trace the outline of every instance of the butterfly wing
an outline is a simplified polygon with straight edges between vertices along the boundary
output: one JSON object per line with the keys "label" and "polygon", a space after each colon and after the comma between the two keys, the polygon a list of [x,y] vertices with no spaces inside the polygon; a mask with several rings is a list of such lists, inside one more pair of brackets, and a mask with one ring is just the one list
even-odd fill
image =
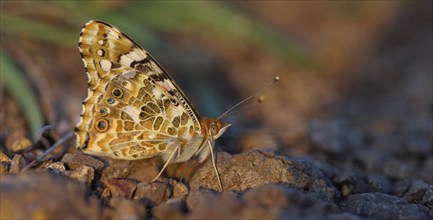
{"label": "butterfly wing", "polygon": [[169,75],[145,50],[116,28],[109,24],[99,21],[90,21],[84,26],[80,35],[79,48],[88,77],[88,95],[83,104],[83,112],[75,130],[77,141],[77,147],[90,154],[108,156],[123,159],[138,159],[151,157],[168,152],[183,142],[188,141],[201,132],[198,114],[190,102]]}

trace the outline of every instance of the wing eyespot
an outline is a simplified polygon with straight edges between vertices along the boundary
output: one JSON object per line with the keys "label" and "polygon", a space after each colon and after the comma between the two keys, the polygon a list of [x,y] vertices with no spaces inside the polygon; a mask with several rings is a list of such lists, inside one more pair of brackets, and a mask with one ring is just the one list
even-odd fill
{"label": "wing eyespot", "polygon": [[112,99],[111,97],[107,99],[107,103],[111,105],[112,103],[113,105],[115,101],[113,97]]}
{"label": "wing eyespot", "polygon": [[100,108],[99,112],[101,116],[107,116],[108,114],[108,110],[105,108]]}
{"label": "wing eyespot", "polygon": [[96,122],[96,126],[95,127],[98,132],[103,132],[107,131],[109,127],[109,123],[108,122],[106,119],[100,119]]}
{"label": "wing eyespot", "polygon": [[115,96],[117,98],[122,98],[123,96],[123,92],[122,90],[118,88],[114,88],[112,91],[113,96]]}

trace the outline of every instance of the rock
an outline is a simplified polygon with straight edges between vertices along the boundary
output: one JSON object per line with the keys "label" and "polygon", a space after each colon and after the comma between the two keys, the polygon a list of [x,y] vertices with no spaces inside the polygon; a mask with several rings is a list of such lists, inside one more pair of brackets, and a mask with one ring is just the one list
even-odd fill
{"label": "rock", "polygon": [[213,200],[217,198],[218,197],[217,193],[211,190],[207,189],[192,189],[188,195],[186,199],[186,202],[188,209],[193,211],[197,209],[197,207],[201,204],[206,203],[206,201]]}
{"label": "rock", "polygon": [[428,208],[433,209],[433,189],[431,188],[427,190],[424,195],[421,201],[421,205],[422,204],[425,206],[430,207]]}
{"label": "rock", "polygon": [[347,122],[342,120],[333,120],[329,122],[327,121],[315,121],[310,124],[308,132],[311,141],[313,145],[322,150],[329,153],[337,154],[341,154],[345,152],[348,147],[348,143],[347,139],[348,135],[347,131],[349,130],[347,127]]}
{"label": "rock", "polygon": [[416,137],[412,137],[405,141],[405,145],[407,152],[416,156],[420,156],[429,155],[433,152],[433,146],[431,140],[428,138],[423,136],[420,136]]}
{"label": "rock", "polygon": [[263,151],[274,152],[278,150],[278,144],[275,137],[274,138],[271,134],[261,131],[252,131],[244,134],[243,136],[239,138],[240,142],[234,146],[237,146],[237,152],[246,152],[251,150],[252,149],[259,149]]}
{"label": "rock", "polygon": [[160,170],[159,166],[161,162],[159,158],[148,158],[150,159],[137,160],[131,161],[131,162],[127,178],[134,179],[140,182],[149,182],[153,180],[158,174]]}
{"label": "rock", "polygon": [[392,188],[393,186],[391,181],[386,177],[382,175],[379,175],[371,174],[369,175],[368,175],[367,179],[369,186],[369,191],[372,192],[380,192],[388,194],[392,192]]}
{"label": "rock", "polygon": [[172,192],[170,188],[170,185],[164,182],[152,182],[148,183],[146,182],[144,183],[140,183],[137,185],[137,189],[134,195],[134,200],[142,200],[144,199],[149,201],[151,205],[155,205],[167,200],[171,197]]}
{"label": "rock", "polygon": [[187,211],[186,206],[182,199],[178,198],[172,198],[168,200],[159,204],[152,209],[152,213],[156,220],[157,219],[183,219],[186,211]]}
{"label": "rock", "polygon": [[378,173],[382,173],[383,172],[382,168],[384,163],[390,158],[390,152],[380,149],[373,149],[365,148],[367,149],[363,149],[359,150],[355,156],[357,160],[359,160],[368,172]]}
{"label": "rock", "polygon": [[107,159],[108,165],[105,169],[104,169],[102,174],[101,181],[103,181],[106,179],[126,178],[127,178],[130,171],[131,161],[109,159],[108,161]]}
{"label": "rock", "polygon": [[129,160],[117,160],[109,159],[108,161],[107,159],[108,165],[102,172],[101,182],[105,179],[114,179],[127,178],[129,173],[129,171],[131,168],[131,161]]}
{"label": "rock", "polygon": [[63,163],[61,162],[54,162],[48,161],[50,162],[44,163],[40,166],[43,168],[54,170],[61,173],[65,173],[66,169]]}
{"label": "rock", "polygon": [[[198,190],[191,190],[191,191],[186,200],[187,206],[191,211],[188,216],[189,219],[246,219],[241,217],[241,213],[243,212],[243,208],[241,202],[236,198],[232,192],[223,192],[220,194],[215,193],[209,190],[200,189]],[[259,215],[255,215],[257,219],[261,219],[263,217]]]}
{"label": "rock", "polygon": [[432,203],[432,204],[429,205],[433,205],[433,199],[433,198],[427,198],[431,196],[425,195],[427,194],[431,194],[432,191],[433,193],[433,185],[430,185],[420,180],[415,180],[417,181],[413,181],[410,187],[404,195],[404,199],[410,203],[419,203],[428,206],[428,203]]}
{"label": "rock", "polygon": [[404,161],[400,159],[396,158],[390,158],[384,162],[383,169],[384,174],[392,178],[401,179],[412,177],[416,172],[417,169],[416,162],[412,160]]}
{"label": "rock", "polygon": [[[308,162],[301,160],[279,156],[269,153],[258,151],[248,152],[232,156],[225,153],[219,154],[217,164],[223,184],[224,188],[228,190],[242,191],[251,188],[272,183],[284,183],[301,190],[310,194],[329,201],[336,201],[340,196],[339,192],[335,186],[331,183],[330,179],[326,176],[316,167]],[[210,160],[191,178],[190,185],[193,190],[202,187],[219,190],[219,188],[215,173]]]}
{"label": "rock", "polygon": [[[350,213],[331,213],[326,215],[327,217],[327,219],[338,220],[361,220],[365,219]],[[320,217],[319,217],[318,219],[324,219]]]}
{"label": "rock", "polygon": [[[261,216],[267,219],[276,214],[281,219],[297,219],[301,218],[308,219],[315,219],[323,217],[327,214],[340,212],[338,208],[334,203],[325,201],[297,190],[297,189],[282,185],[269,184],[269,185],[262,186],[246,191],[242,198],[242,203],[245,203],[250,209],[254,209],[258,206],[270,211],[269,216]],[[243,217],[251,216],[244,214]]]}
{"label": "rock", "polygon": [[421,172],[420,174],[423,179],[430,184],[433,184],[433,156],[429,156],[424,162],[424,164],[422,166]]}
{"label": "rock", "polygon": [[210,190],[202,189],[192,189],[186,200],[187,206],[189,210],[187,217],[191,219],[298,219],[302,218],[307,219],[317,219],[332,213],[340,213],[338,207],[334,204],[307,194],[288,186],[282,185],[270,184],[247,190],[242,194],[235,193],[226,191],[221,193],[216,193]]}
{"label": "rock", "polygon": [[45,170],[38,170],[37,172],[33,171],[24,172],[17,175],[3,175],[0,179],[0,203],[2,207],[0,210],[0,219],[57,219],[61,216],[64,219],[100,219],[102,215],[101,207],[96,199],[87,197],[87,192],[84,186],[73,182],[67,178],[56,175]]}
{"label": "rock", "polygon": [[32,144],[32,143],[26,136],[25,138],[25,133],[20,131],[21,132],[13,132],[7,137],[5,142],[7,149],[14,153],[19,152],[31,146]]}
{"label": "rock", "polygon": [[0,162],[0,175],[5,174],[9,172],[9,168],[10,164],[5,162]]}
{"label": "rock", "polygon": [[94,175],[94,170],[92,167],[84,165],[76,166],[74,170],[66,171],[65,174],[66,175],[73,179],[77,180],[79,182],[83,183],[88,186],[90,186],[94,178],[95,174]]}
{"label": "rock", "polygon": [[403,196],[407,191],[411,185],[412,183],[413,182],[409,179],[405,179],[397,181],[394,185],[393,193],[392,194],[397,196],[399,197],[403,197]]}
{"label": "rock", "polygon": [[173,198],[180,198],[184,199],[188,195],[189,191],[188,187],[184,184],[180,182],[174,181],[170,181],[171,187],[172,185],[173,193]]}
{"label": "rock", "polygon": [[368,184],[365,179],[361,176],[357,175],[352,172],[346,171],[340,171],[340,172],[336,174],[332,180],[338,186],[340,186],[341,193],[343,196],[347,196],[352,194],[359,193],[367,192],[369,187],[368,188]]}
{"label": "rock", "polygon": [[16,174],[14,173],[18,173],[26,166],[26,162],[24,158],[21,154],[15,154],[11,162],[10,168],[9,169],[9,173]]}
{"label": "rock", "polygon": [[0,162],[9,163],[11,163],[11,159],[7,156],[0,150]]}
{"label": "rock", "polygon": [[243,198],[243,201],[250,205],[257,206],[270,206],[281,207],[289,205],[310,207],[316,203],[330,210],[337,211],[338,209],[334,203],[330,203],[320,199],[301,192],[297,189],[288,186],[271,184],[262,186],[246,191],[242,198]]}
{"label": "rock", "polygon": [[62,157],[62,162],[66,164],[68,168],[72,170],[79,166],[84,165],[91,167],[95,170],[99,170],[103,168],[104,164],[103,162],[88,155],[87,155],[80,153],[67,153]]}
{"label": "rock", "polygon": [[137,183],[131,180],[127,179],[107,179],[103,182],[108,188],[112,197],[121,197],[132,198],[132,197],[134,193],[137,188]]}
{"label": "rock", "polygon": [[410,204],[398,197],[385,194],[381,193],[365,193],[348,196],[347,203],[348,211],[357,215],[364,217],[384,219],[429,219],[429,209],[423,206],[415,204]]}
{"label": "rock", "polygon": [[148,219],[147,216],[147,211],[144,205],[139,204],[135,202],[132,200],[122,197],[114,197],[110,199],[109,206],[113,208],[114,212],[110,213],[111,215],[106,217],[110,219],[126,219],[131,220],[138,219],[136,220],[143,219]]}

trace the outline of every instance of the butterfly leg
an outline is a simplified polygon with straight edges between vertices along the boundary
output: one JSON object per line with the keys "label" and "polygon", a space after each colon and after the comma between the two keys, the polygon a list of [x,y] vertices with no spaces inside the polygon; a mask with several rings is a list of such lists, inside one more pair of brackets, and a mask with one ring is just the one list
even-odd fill
{"label": "butterfly leg", "polygon": [[173,152],[172,152],[170,156],[165,163],[163,167],[159,173],[151,182],[153,182],[157,180],[162,174],[163,172],[171,161],[176,153],[179,149],[181,145],[179,145],[181,144],[177,145]]}
{"label": "butterfly leg", "polygon": [[222,184],[218,170],[216,164],[216,162],[214,154],[213,146],[211,142],[212,141],[208,141],[208,144],[210,148],[211,157],[213,166],[215,171],[215,173],[217,177],[220,189],[222,191],[224,190]]}

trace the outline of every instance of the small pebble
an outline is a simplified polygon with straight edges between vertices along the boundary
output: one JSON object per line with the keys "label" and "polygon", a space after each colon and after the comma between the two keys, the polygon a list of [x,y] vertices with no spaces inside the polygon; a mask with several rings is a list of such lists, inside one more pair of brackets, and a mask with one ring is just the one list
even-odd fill
{"label": "small pebble", "polygon": [[79,153],[71,154],[73,153],[68,153],[63,156],[62,161],[64,163],[72,170],[76,168],[76,167],[80,167],[81,165],[85,165],[91,167],[95,170],[99,170],[100,169],[104,166],[103,162],[88,155],[83,154]]}
{"label": "small pebble", "polygon": [[63,163],[61,162],[48,162],[50,163],[45,163],[40,166],[47,169],[50,169],[55,170],[61,173],[63,173],[67,170],[66,169]]}
{"label": "small pebble", "polygon": [[0,162],[11,163],[11,159],[5,155],[1,150],[0,152]]}
{"label": "small pebble", "polygon": [[74,170],[66,171],[65,174],[73,179],[74,179],[89,186],[92,182],[94,178],[94,170],[92,167],[84,165],[82,165],[80,166],[75,168]]}
{"label": "small pebble", "polygon": [[18,152],[32,145],[32,143],[23,133],[19,132],[15,132],[13,133],[7,137],[6,142],[6,146],[10,151],[14,152]]}
{"label": "small pebble", "polygon": [[137,189],[134,195],[134,200],[139,200],[144,198],[150,200],[150,202],[154,205],[158,204],[169,199],[171,196],[172,192],[170,188],[169,184],[162,182],[149,182],[151,183],[143,182],[145,183],[140,183],[137,185]]}
{"label": "small pebble", "polygon": [[132,198],[132,197],[134,193],[137,188],[137,183],[131,180],[127,179],[108,179],[104,180],[104,182],[105,186],[106,185],[109,190],[112,197],[121,196],[121,197]]}
{"label": "small pebble", "polygon": [[21,154],[17,154],[15,155],[14,155],[13,159],[12,159],[9,171],[9,173],[18,173],[26,166],[26,162],[24,158]]}
{"label": "small pebble", "polygon": [[3,174],[4,174],[8,173],[9,169],[10,163],[2,162],[0,162],[0,175]]}

